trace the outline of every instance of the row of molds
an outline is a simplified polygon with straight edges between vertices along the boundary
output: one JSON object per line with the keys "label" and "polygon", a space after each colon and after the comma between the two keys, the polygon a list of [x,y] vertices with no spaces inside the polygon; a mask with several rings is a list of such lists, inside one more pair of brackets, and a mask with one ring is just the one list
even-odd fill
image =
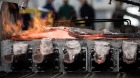
{"label": "row of molds", "polygon": [[40,40],[38,48],[31,48],[34,47],[30,45],[30,44],[22,42],[19,42],[12,44],[11,51],[11,53],[5,54],[2,56],[2,60],[7,64],[10,64],[11,66],[11,70],[14,71],[23,71],[21,70],[30,71],[56,71],[61,72],[68,71],[66,72],[77,71],[86,71],[90,72],[95,71],[129,71],[127,70],[134,71],[139,70],[140,66],[139,59],[140,54],[139,53],[138,43],[134,42],[127,41],[123,41],[121,46],[120,47],[122,48],[117,49],[113,47],[111,42],[107,41],[92,41],[89,43],[94,43],[94,45],[92,45],[92,48],[89,48],[88,44],[86,40],[65,40],[64,43],[64,47],[62,48],[56,44],[53,43],[53,39],[45,38],[44,38]]}
{"label": "row of molds", "polygon": [[[63,50],[61,50],[59,49],[57,44],[51,43],[53,42],[52,39],[49,39],[45,38],[41,40],[40,49],[39,47],[38,52],[33,54],[33,61],[35,64],[36,69],[37,67],[37,71],[56,71],[62,72],[67,71],[67,72],[74,71],[87,71],[87,60],[86,62],[87,55],[86,57],[87,53],[87,46],[82,44],[83,43],[79,43],[81,42],[77,40],[66,40],[66,42],[64,44]],[[51,67],[51,70],[50,69]]]}
{"label": "row of molds", "polygon": [[119,72],[119,71],[121,72],[126,71],[124,72],[136,71],[140,71],[140,64],[139,60],[140,62],[139,46],[137,42],[127,41],[122,41],[122,46],[121,44],[120,48],[114,48],[119,46],[115,46],[113,47],[110,42],[104,41],[95,41],[94,44],[94,46],[91,52],[91,71],[108,71]]}

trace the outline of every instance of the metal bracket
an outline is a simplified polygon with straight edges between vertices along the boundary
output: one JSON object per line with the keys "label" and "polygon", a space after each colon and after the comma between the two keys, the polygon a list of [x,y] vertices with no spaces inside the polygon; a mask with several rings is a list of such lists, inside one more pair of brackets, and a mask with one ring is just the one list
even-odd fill
{"label": "metal bracket", "polygon": [[110,4],[111,6],[112,0],[110,0],[108,4]]}

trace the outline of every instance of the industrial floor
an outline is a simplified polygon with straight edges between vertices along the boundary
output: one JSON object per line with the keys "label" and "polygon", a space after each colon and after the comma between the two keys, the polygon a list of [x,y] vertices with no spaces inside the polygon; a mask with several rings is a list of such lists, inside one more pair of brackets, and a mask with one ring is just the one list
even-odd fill
{"label": "industrial floor", "polygon": [[74,73],[6,73],[0,74],[0,78],[140,78],[140,73],[113,73],[103,72],[89,73],[78,73],[72,72]]}

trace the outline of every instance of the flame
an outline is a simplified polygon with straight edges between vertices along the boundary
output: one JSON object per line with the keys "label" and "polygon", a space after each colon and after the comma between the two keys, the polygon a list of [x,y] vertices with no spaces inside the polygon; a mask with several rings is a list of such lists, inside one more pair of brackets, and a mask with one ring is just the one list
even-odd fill
{"label": "flame", "polygon": [[[22,28],[23,24],[23,20],[21,19],[19,19],[13,22],[11,18],[16,18],[14,17],[12,17],[10,13],[9,12],[9,7],[13,7],[13,9],[17,9],[15,5],[14,4],[8,5],[8,4],[3,7],[2,15],[1,13],[2,17],[3,30],[3,34],[7,40],[7,38],[10,39],[32,39],[49,38],[66,39],[76,39],[75,36],[84,37],[86,39],[97,39],[98,37],[100,38],[102,38],[105,37],[101,34],[91,35],[76,35],[72,34],[71,36],[71,31],[70,33],[69,29],[61,29],[61,26],[59,29],[55,29],[51,30],[52,29],[48,29],[46,28],[50,27],[54,25],[54,15],[52,11],[48,12],[47,16],[44,19],[40,18],[40,11],[39,11],[35,9],[29,9],[21,10],[20,13],[29,13],[34,15],[33,18],[33,20],[29,22],[29,29],[25,31],[25,29],[23,32]],[[70,22],[72,21],[68,20],[61,20],[55,25],[60,26],[60,25],[67,26],[72,26],[75,24]]]}
{"label": "flame", "polygon": [[98,33],[96,34],[91,34],[87,35],[89,34],[84,35],[78,34],[79,35],[72,33],[72,36],[71,33],[69,30],[70,29],[61,29],[62,28],[60,27],[60,29],[51,30],[46,29],[46,27],[57,26],[67,26],[67,27],[74,26],[74,23],[69,20],[64,20],[64,19],[59,21],[58,23],[54,24],[54,15],[52,11],[50,11],[44,19],[41,19],[40,16],[40,11],[39,11],[35,9],[29,9],[21,10],[20,13],[27,13],[34,14],[33,19],[33,20],[29,22],[29,29],[25,31],[22,30],[23,22],[23,20],[21,19],[17,19],[16,21],[13,19],[17,17],[12,16],[9,11],[9,7],[13,9],[17,9],[16,5],[15,5],[11,3],[9,4],[10,3],[3,5],[1,13],[2,23],[3,28],[2,33],[4,34],[2,34],[4,39],[32,39],[45,38],[43,37],[48,38],[55,38],[59,39],[57,38],[66,39],[64,38],[73,39],[77,39],[74,37],[79,36],[76,38],[93,39],[111,39],[122,40],[129,39],[131,38],[115,37],[110,37],[106,36],[103,34]]}
{"label": "flame", "polygon": [[[34,14],[33,21],[30,21],[29,29],[26,31],[22,33],[25,34],[30,34],[44,32],[45,31],[45,27],[49,27],[53,26],[54,18],[51,16],[53,16],[53,12],[51,10],[46,17],[44,19],[40,18],[40,13],[38,11]],[[29,9],[29,10],[33,11],[30,9]]]}
{"label": "flame", "polygon": [[[19,20],[18,19],[16,23],[13,22],[15,22],[9,11],[8,10],[8,6],[7,5],[9,4],[5,4],[4,7],[5,7],[3,11],[1,13],[2,17],[1,15],[2,20],[3,28],[2,32],[5,36],[14,35],[20,32],[21,30],[22,22]],[[11,4],[11,7],[15,8],[17,6],[15,6]],[[14,21],[11,21],[9,20],[13,20]]]}
{"label": "flame", "polygon": [[[44,27],[49,27],[53,25],[53,22],[54,18],[52,17],[53,13],[54,12],[49,12],[47,16],[43,19],[40,18],[39,12],[35,11],[32,12],[36,12],[36,15],[35,13],[32,21],[30,21],[29,29],[25,31],[22,30],[23,22],[23,20],[21,19],[19,19],[15,21],[14,20],[15,17],[11,15],[9,11],[9,7],[11,7],[15,9],[17,9],[15,5],[13,4],[5,4],[3,8],[3,11],[1,12],[2,18],[2,22],[3,28],[2,33],[3,31],[4,38],[12,36],[30,34],[44,32]],[[32,11],[31,8],[30,11]]]}
{"label": "flame", "polygon": [[[60,29],[62,28],[58,29],[54,30],[55,29],[51,30],[47,30],[46,28],[52,26],[53,24],[53,19],[52,17],[53,13],[51,12],[49,12],[47,17],[46,17],[43,19],[41,19],[39,13],[36,13],[33,18],[33,21],[30,21],[30,25],[29,26],[30,28],[26,31],[22,31],[22,28],[21,30],[23,23],[22,25],[22,20],[20,20],[16,22],[18,24],[14,24],[12,27],[11,25],[11,21],[5,20],[8,18],[4,15],[3,14],[3,19],[6,19],[2,21],[4,22],[3,25],[5,30],[3,30],[7,33],[11,32],[12,30],[11,26],[12,28],[13,27],[14,28],[14,32],[13,32],[9,35],[11,36],[6,38],[14,39],[18,40],[16,39],[37,39],[49,37],[50,38],[56,38],[67,39],[65,38],[75,39],[75,38],[69,35],[68,29]],[[16,31],[18,30],[20,29],[20,31]],[[17,27],[19,28],[16,28]]]}

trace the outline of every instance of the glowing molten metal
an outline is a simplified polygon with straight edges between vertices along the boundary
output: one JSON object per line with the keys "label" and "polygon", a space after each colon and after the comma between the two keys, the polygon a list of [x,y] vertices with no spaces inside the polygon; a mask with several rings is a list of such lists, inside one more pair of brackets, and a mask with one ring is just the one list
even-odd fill
{"label": "glowing molten metal", "polygon": [[[88,34],[84,35],[82,34],[78,34],[69,30],[71,28],[67,27],[68,28],[64,27],[55,27],[53,28],[49,26],[53,26],[53,14],[51,11],[45,19],[41,19],[39,13],[36,13],[34,16],[32,21],[29,21],[30,25],[29,24],[29,29],[25,31],[22,30],[22,26],[24,26],[23,24],[23,20],[21,19],[16,19],[16,21],[13,21],[14,17],[15,18],[14,16],[10,14],[9,9],[9,7],[16,9],[15,10],[17,9],[16,6],[11,4],[12,5],[5,4],[3,7],[4,10],[1,12],[2,18],[2,22],[3,28],[2,33],[3,31],[3,38],[8,39],[20,40],[37,39],[47,38],[64,39],[75,39],[79,38],[88,39],[93,39],[104,38],[104,35],[102,34],[94,34],[90,35]],[[81,32],[81,31],[82,30],[78,31]],[[69,26],[68,24],[67,26]]]}

